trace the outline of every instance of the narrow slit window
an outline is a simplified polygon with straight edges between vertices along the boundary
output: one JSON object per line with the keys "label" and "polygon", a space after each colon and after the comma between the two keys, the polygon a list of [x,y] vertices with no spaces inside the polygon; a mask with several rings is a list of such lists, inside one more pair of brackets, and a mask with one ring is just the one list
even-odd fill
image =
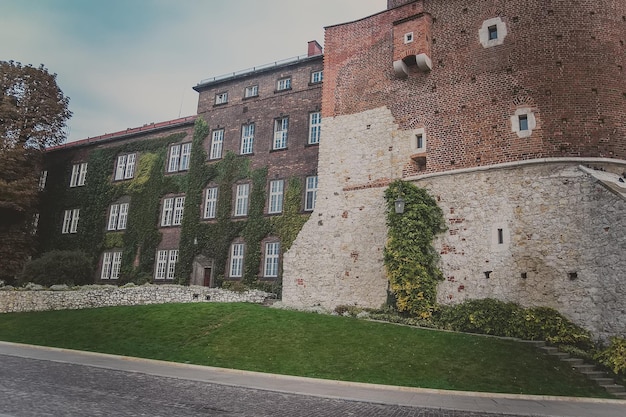
{"label": "narrow slit window", "polygon": [[503,244],[504,242],[504,236],[503,229],[500,228],[497,230],[498,234],[498,244]]}

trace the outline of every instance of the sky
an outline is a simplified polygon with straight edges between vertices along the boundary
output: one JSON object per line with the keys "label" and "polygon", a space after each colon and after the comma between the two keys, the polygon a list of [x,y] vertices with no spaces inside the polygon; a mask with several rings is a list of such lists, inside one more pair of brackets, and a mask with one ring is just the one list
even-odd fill
{"label": "sky", "polygon": [[356,20],[386,10],[387,0],[38,0],[0,0],[0,60],[11,60],[35,66],[42,64],[52,73],[57,73],[57,84],[70,100],[69,108],[74,114],[67,124],[68,142],[196,114],[197,94],[193,89],[201,80],[305,54],[308,41],[317,40],[323,47],[324,27]]}

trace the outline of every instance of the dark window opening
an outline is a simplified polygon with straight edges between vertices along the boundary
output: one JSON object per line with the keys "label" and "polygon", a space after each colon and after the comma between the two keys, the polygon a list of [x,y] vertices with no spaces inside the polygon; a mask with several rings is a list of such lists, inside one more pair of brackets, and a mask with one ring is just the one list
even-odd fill
{"label": "dark window opening", "polygon": [[528,116],[526,115],[520,115],[519,118],[519,130],[521,131],[525,131],[529,130],[528,121]]}
{"label": "dark window opening", "polygon": [[498,38],[498,35],[497,26],[495,25],[488,27],[488,39],[490,40],[494,40]]}

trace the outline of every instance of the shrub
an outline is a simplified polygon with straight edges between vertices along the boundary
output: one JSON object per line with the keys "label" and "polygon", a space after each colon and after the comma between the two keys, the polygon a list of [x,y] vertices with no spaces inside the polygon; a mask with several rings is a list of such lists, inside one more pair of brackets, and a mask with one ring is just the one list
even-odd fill
{"label": "shrub", "polygon": [[593,343],[590,333],[573,323],[552,308],[538,307],[525,309],[514,303],[507,303],[493,299],[483,299],[481,300],[472,300],[453,306],[443,307],[437,319],[440,327],[451,330],[519,338],[527,340],[544,340],[555,345],[569,345],[584,350],[589,350],[593,348]]}
{"label": "shrub", "polygon": [[601,364],[612,370],[615,374],[626,378],[626,339],[618,337],[611,338],[610,345],[596,355],[595,359]]}
{"label": "shrub", "polygon": [[93,270],[91,261],[87,255],[80,251],[68,251],[54,250],[44,254],[40,258],[29,261],[20,275],[18,280],[21,285],[31,282],[48,287],[52,285],[63,284],[70,286],[79,285],[83,285],[93,283]]}

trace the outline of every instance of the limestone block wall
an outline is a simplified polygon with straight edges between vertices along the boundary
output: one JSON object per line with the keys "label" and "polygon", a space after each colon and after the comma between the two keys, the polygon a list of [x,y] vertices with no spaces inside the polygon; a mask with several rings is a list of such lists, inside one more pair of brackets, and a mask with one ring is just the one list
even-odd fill
{"label": "limestone block wall", "polygon": [[383,249],[386,242],[385,205],[383,193],[391,178],[399,178],[402,172],[401,158],[409,153],[411,132],[398,130],[390,111],[384,107],[352,115],[323,119],[318,171],[319,185],[315,210],[288,252],[284,253],[283,268],[283,303],[289,306],[300,307],[321,306],[331,309],[340,304],[354,304],[376,308],[381,306],[386,300],[387,281],[383,264]]}
{"label": "limestone block wall", "polygon": [[262,303],[271,295],[257,290],[240,293],[214,288],[195,286],[161,285],[144,285],[135,287],[93,286],[88,286],[75,290],[54,291],[48,290],[35,291],[29,290],[0,289],[0,313],[92,308],[129,305],[137,305],[171,303],[212,302],[239,302]]}
{"label": "limestone block wall", "polygon": [[626,334],[626,220],[626,201],[611,193],[580,168],[578,163],[554,162],[479,170],[416,180],[416,185],[428,189],[436,198],[445,215],[448,229],[435,243],[441,255],[441,264],[446,280],[438,287],[438,301],[444,304],[460,302],[469,299],[492,298],[515,302],[525,306],[548,306],[556,309],[575,322],[602,337],[615,334]]}
{"label": "limestone block wall", "polygon": [[[454,303],[469,299],[492,297],[529,306],[546,306],[554,308],[600,337],[626,333],[626,201],[610,192],[581,168],[579,164],[597,164],[608,171],[624,172],[626,162],[617,160],[552,158],[405,178],[428,190],[443,210],[449,229],[434,243],[441,256],[440,264],[446,280],[438,288],[439,303]],[[295,307],[321,306],[330,309],[343,304],[379,307],[386,301],[387,282],[383,262],[383,252],[387,235],[383,194],[390,180],[402,177],[402,167],[411,155],[415,131],[400,130],[388,109],[380,108],[352,115],[324,119],[319,161],[320,184],[315,211],[284,258],[283,303]]]}

